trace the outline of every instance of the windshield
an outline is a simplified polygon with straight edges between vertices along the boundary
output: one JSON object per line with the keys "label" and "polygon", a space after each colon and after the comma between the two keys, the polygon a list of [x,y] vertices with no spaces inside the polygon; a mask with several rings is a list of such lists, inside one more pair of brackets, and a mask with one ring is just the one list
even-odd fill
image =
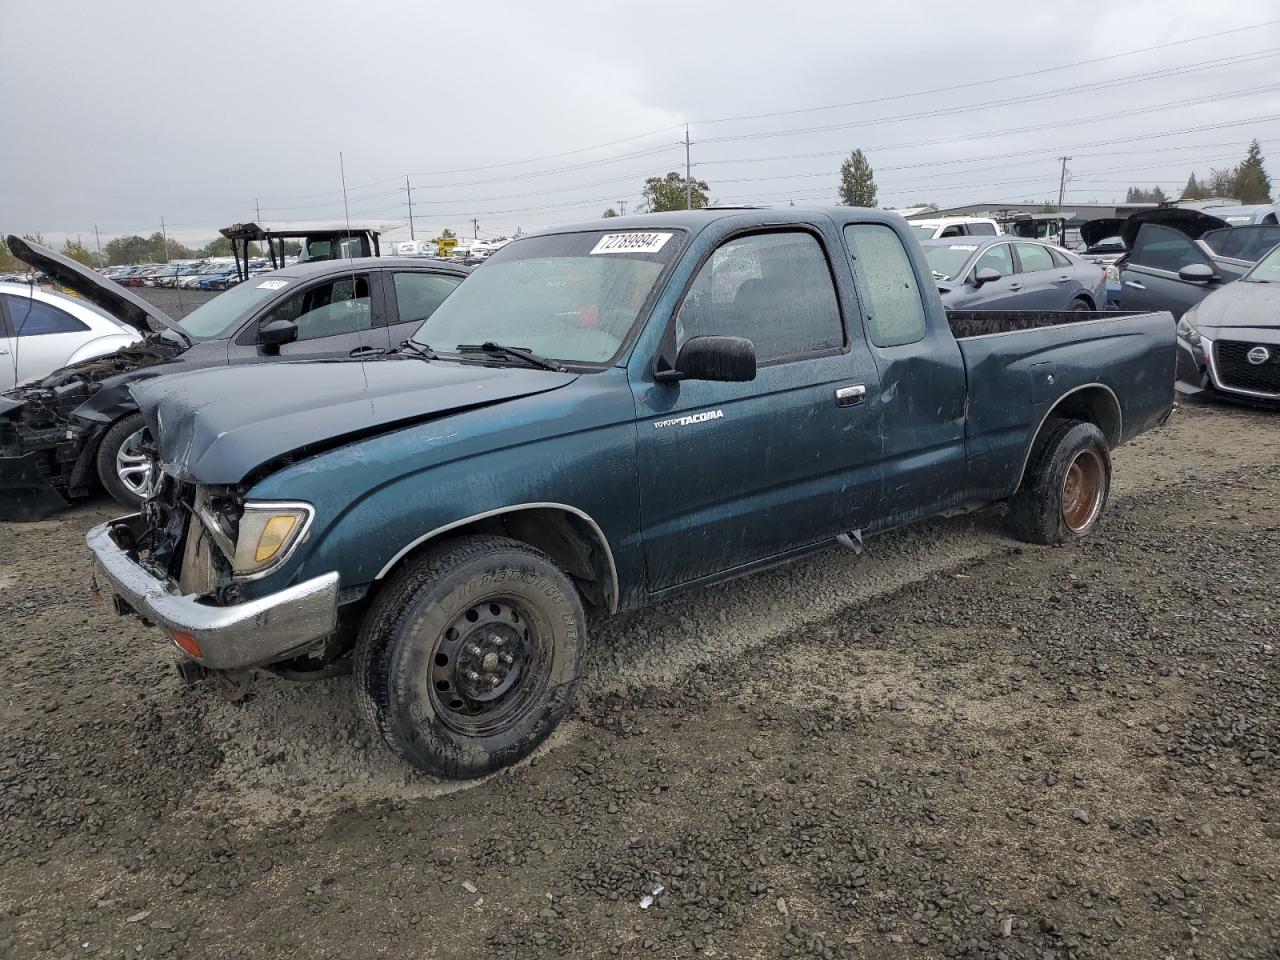
{"label": "windshield", "polygon": [[1089,250],[1123,250],[1124,246],[1123,238],[1119,236],[1114,236],[1101,239],[1093,245],[1086,248]]}
{"label": "windshield", "polygon": [[1251,282],[1280,283],[1280,245],[1277,245],[1255,265],[1253,269],[1241,279]]}
{"label": "windshield", "polygon": [[273,297],[282,289],[297,282],[283,277],[256,279],[240,284],[204,303],[183,318],[179,326],[192,336],[200,338],[216,338],[228,336],[235,331],[246,314]]}
{"label": "windshield", "polygon": [[491,341],[531,351],[554,360],[601,364],[616,356],[665,270],[674,260],[683,241],[683,234],[675,231],[633,231],[614,233],[594,231],[529,238],[506,245],[455,290],[417,330],[411,340],[438,352],[455,353],[460,345]]}
{"label": "windshield", "polygon": [[931,225],[917,224],[908,224],[911,231],[918,240],[932,239],[937,228]]}
{"label": "windshield", "polygon": [[926,257],[935,278],[949,280],[959,275],[977,248],[975,244],[951,244],[925,246]]}

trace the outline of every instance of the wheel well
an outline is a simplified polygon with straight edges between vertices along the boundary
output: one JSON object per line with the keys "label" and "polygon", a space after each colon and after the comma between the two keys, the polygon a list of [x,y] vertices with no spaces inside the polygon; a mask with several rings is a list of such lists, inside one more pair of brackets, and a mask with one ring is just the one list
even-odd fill
{"label": "wheel well", "polygon": [[1114,393],[1100,385],[1090,385],[1063,396],[1050,411],[1036,438],[1043,434],[1051,422],[1066,419],[1076,419],[1092,423],[1100,429],[1106,439],[1109,448],[1114,448],[1120,444],[1122,432],[1122,414]]}
{"label": "wheel well", "polygon": [[385,568],[376,579],[381,580],[408,560],[444,540],[471,534],[486,534],[502,536],[527,544],[547,554],[574,582],[587,605],[607,613],[616,610],[619,602],[617,577],[610,549],[601,531],[589,518],[565,507],[537,505],[516,508],[487,515],[443,528],[424,537]]}
{"label": "wheel well", "polygon": [[1096,309],[1096,305],[1090,295],[1086,294],[1079,294],[1074,299],[1084,302],[1092,310]]}
{"label": "wheel well", "polygon": [[1080,420],[1094,424],[1102,433],[1110,450],[1120,444],[1122,436],[1122,413],[1115,395],[1110,389],[1099,384],[1092,384],[1073,391],[1060,398],[1045,416],[1026,449],[1022,466],[1018,479],[1018,487],[1022,484],[1031,457],[1042,437],[1046,436],[1063,420]]}

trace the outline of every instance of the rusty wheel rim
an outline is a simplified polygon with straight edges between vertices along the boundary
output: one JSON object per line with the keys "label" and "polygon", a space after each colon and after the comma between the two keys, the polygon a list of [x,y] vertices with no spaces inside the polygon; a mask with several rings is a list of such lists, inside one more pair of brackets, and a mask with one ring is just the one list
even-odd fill
{"label": "rusty wheel rim", "polygon": [[1095,449],[1087,449],[1079,452],[1069,465],[1063,481],[1061,497],[1063,519],[1068,529],[1075,533],[1083,532],[1096,522],[1102,508],[1106,479],[1105,468],[1101,457]]}

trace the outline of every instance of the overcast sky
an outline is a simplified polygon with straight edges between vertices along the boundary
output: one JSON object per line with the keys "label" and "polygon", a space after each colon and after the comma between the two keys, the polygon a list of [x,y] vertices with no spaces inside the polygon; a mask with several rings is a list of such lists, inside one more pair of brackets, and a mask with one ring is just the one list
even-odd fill
{"label": "overcast sky", "polygon": [[[634,210],[645,177],[684,168],[683,123],[690,123],[695,174],[709,183],[714,201],[833,203],[842,155],[862,146],[874,167],[882,206],[1057,199],[1059,154],[1071,154],[1067,201],[1121,198],[1130,182],[1178,191],[1190,171],[1234,165],[1253,136],[1262,140],[1273,178],[1280,181],[1280,22],[1186,43],[1177,42],[1280,18],[1276,1],[932,4],[729,0],[622,2],[329,2],[242,4],[66,0],[4,5],[0,105],[6,128],[0,159],[0,230],[41,231],[54,243],[69,235],[151,233],[165,220],[177,238],[202,245],[224,224],[254,218],[256,199],[264,220],[342,217],[339,151],[344,155],[351,217],[407,225],[404,176],[410,175],[419,239],[443,228],[489,236],[589,218],[622,201]],[[1160,45],[1157,49],[1067,69],[1052,68]]]}

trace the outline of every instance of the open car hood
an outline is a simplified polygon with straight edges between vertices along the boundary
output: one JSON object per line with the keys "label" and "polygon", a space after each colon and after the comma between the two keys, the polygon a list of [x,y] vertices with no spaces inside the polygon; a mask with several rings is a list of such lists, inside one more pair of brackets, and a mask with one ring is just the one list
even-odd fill
{"label": "open car hood", "polygon": [[257,468],[290,455],[303,456],[346,442],[449,414],[556,389],[572,382],[579,374],[509,366],[397,359],[373,361],[301,361],[212,368],[178,376],[164,376],[132,385],[131,391],[157,442],[161,469],[177,479],[210,484],[238,484]]}
{"label": "open car hood", "polygon": [[118,284],[98,274],[87,267],[44,246],[11,235],[6,238],[6,243],[13,255],[36,270],[44,273],[61,286],[71,289],[83,298],[144,335],[166,329],[176,332],[190,345],[190,340],[175,321],[162,311]]}
{"label": "open car hood", "polygon": [[1080,226],[1079,233],[1082,240],[1091,248],[1106,238],[1121,235],[1121,229],[1124,222],[1123,218],[1100,218],[1088,221]]}
{"label": "open car hood", "polygon": [[1224,220],[1195,209],[1172,207],[1164,207],[1141,211],[1130,216],[1123,223],[1120,233],[1124,240],[1127,249],[1132,250],[1141,226],[1150,223],[1158,224],[1180,231],[1192,239],[1198,239],[1208,231],[1229,226]]}

